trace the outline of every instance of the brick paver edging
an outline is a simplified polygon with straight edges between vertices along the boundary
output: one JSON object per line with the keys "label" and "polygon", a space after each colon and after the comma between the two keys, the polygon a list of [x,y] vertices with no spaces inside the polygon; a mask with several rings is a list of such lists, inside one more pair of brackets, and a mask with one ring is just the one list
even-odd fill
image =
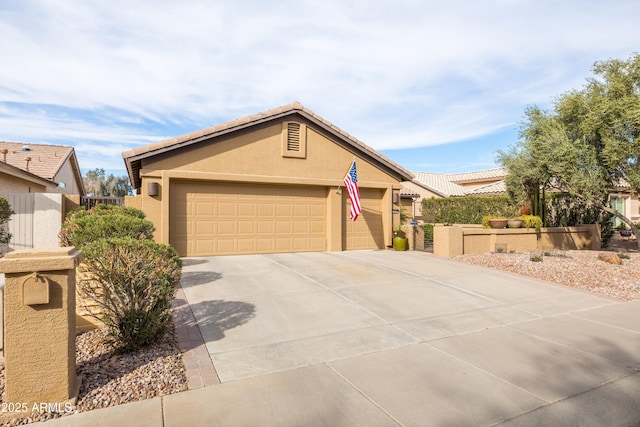
{"label": "brick paver edging", "polygon": [[183,360],[185,367],[189,390],[196,389],[221,383],[219,379],[192,311],[182,288],[178,287],[175,298],[172,302],[174,324],[179,347],[183,353]]}

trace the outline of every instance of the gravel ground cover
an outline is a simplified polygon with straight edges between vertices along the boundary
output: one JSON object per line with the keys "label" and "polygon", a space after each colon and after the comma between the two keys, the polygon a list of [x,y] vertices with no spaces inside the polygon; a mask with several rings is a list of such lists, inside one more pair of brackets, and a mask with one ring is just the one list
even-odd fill
{"label": "gravel ground cover", "polygon": [[[640,253],[621,252],[630,259],[622,259],[622,265],[614,265],[598,259],[599,251],[577,251],[550,251],[547,256],[538,252],[534,254],[526,253],[488,253],[456,256],[451,259],[461,262],[503,270],[539,279],[592,292],[599,295],[621,300],[633,300],[640,299]],[[533,256],[541,256],[541,261],[532,261]]]}
{"label": "gravel ground cover", "polygon": [[[53,412],[33,413],[28,417],[17,417],[3,423],[1,425],[12,426],[22,425],[37,421],[42,421],[78,412],[82,412],[180,392],[187,389],[187,380],[181,354],[174,334],[170,333],[161,342],[134,353],[114,355],[104,343],[105,332],[100,329],[79,334],[76,339],[76,352],[77,374],[82,377],[82,383],[76,407],[66,413]],[[0,365],[0,392],[4,398],[4,365]]]}

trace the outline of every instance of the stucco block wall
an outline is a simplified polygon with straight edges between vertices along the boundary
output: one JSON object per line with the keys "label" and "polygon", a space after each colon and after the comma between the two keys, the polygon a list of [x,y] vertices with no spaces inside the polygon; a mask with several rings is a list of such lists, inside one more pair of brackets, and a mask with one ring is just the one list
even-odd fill
{"label": "stucco block wall", "polygon": [[434,255],[446,257],[450,257],[463,254],[463,229],[460,227],[448,227],[437,225],[434,228]]}
{"label": "stucco block wall", "polygon": [[501,247],[503,251],[527,252],[536,250],[538,246],[537,236],[535,230],[517,229],[509,229],[497,230],[476,228],[464,229],[463,236],[463,241],[464,253],[475,253],[492,252],[497,250]]}
{"label": "stucco block wall", "polygon": [[59,240],[58,235],[60,231],[63,218],[64,206],[63,195],[59,193],[48,193],[44,194],[35,194],[34,203],[34,215],[37,217],[33,224],[33,248],[52,247],[59,246]]}
{"label": "stucco block wall", "polygon": [[465,254],[476,254],[501,250],[507,252],[529,252],[541,250],[579,250],[583,249],[596,250],[601,250],[601,241],[599,224],[570,227],[542,228],[539,232],[534,229],[485,229],[474,226],[446,226],[437,225],[434,229],[434,254],[447,257]]}
{"label": "stucco block wall", "polygon": [[134,208],[140,210],[142,210],[142,197],[136,196],[125,196],[125,200],[124,203],[126,207]]}
{"label": "stucco block wall", "polygon": [[[64,402],[77,394],[75,347],[75,265],[80,253],[73,248],[47,248],[45,249],[20,251],[11,253],[0,261],[0,271],[5,273],[5,304],[4,309],[5,333],[5,402],[25,402],[31,404],[37,402]],[[48,280],[49,302],[44,304],[30,305],[23,304],[23,289],[25,281],[35,271]]]}

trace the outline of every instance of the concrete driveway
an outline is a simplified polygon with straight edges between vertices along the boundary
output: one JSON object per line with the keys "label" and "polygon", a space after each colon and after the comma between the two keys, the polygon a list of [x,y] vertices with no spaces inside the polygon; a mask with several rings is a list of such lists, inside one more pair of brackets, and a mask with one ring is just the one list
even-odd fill
{"label": "concrete driveway", "polygon": [[182,285],[222,384],[163,398],[164,425],[386,426],[391,425],[420,426],[547,425],[640,425],[640,301],[621,303],[532,279],[453,262],[419,252],[357,251],[349,252],[258,255],[185,259]]}

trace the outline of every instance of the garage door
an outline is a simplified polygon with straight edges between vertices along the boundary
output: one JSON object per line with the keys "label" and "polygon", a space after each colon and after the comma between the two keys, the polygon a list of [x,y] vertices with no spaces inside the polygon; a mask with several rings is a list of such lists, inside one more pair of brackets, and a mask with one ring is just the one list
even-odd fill
{"label": "garage door", "polygon": [[322,187],[279,186],[195,182],[174,182],[171,186],[170,231],[170,242],[182,256],[194,256],[311,251],[326,251],[326,189]]}
{"label": "garage door", "polygon": [[343,239],[343,245],[345,250],[369,249],[384,249],[384,235],[382,221],[382,190],[360,189],[360,196],[362,212],[355,222],[349,218],[350,202],[346,196],[345,201],[346,208],[344,216]]}

